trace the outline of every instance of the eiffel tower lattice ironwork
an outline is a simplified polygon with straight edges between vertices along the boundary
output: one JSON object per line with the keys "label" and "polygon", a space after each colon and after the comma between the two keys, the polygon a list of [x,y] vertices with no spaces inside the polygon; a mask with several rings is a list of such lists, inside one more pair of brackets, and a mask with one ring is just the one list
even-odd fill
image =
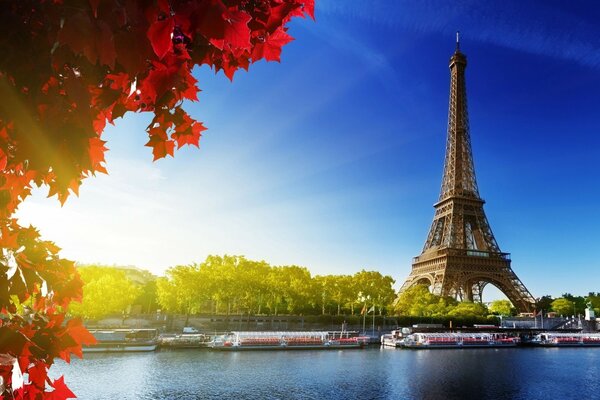
{"label": "eiffel tower lattice ironwork", "polygon": [[439,199],[435,206],[435,214],[422,254],[413,259],[412,271],[400,290],[400,292],[414,285],[423,283],[429,285],[434,294],[453,297],[463,300],[480,301],[483,288],[490,283],[502,291],[520,312],[533,312],[535,300],[527,289],[512,270],[510,254],[501,252],[492,232],[483,209],[484,201],[480,198],[475,175],[470,139],[465,80],[466,56],[460,52],[457,34],[457,47],[449,62],[451,77],[447,139],[444,171]]}

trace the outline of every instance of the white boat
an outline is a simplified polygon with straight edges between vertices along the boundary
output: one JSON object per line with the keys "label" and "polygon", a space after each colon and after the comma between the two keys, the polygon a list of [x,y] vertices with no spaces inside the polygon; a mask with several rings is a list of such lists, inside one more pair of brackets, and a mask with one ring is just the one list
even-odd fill
{"label": "white boat", "polygon": [[469,348],[482,348],[505,347],[515,347],[520,343],[520,339],[503,333],[491,333],[487,332],[465,333],[416,333],[409,335],[404,339],[402,347],[412,349],[458,348],[456,349]]}
{"label": "white boat", "polygon": [[531,343],[535,345],[549,347],[591,347],[600,346],[600,333],[572,333],[550,332],[546,332],[538,334],[534,337]]}
{"label": "white boat", "polygon": [[310,332],[306,331],[294,332],[246,332],[236,331],[218,337],[211,343],[210,347],[215,350],[229,351],[248,350],[303,350],[340,349],[361,348],[365,344],[356,337],[335,336],[325,331]]}
{"label": "white boat", "polygon": [[160,348],[200,348],[207,347],[211,342],[211,337],[207,335],[199,333],[186,333],[182,334],[161,335],[159,338]]}
{"label": "white boat", "polygon": [[394,330],[390,332],[392,333],[382,335],[381,338],[381,344],[382,346],[398,348],[396,347],[402,347],[404,339],[403,335],[401,330]]}
{"label": "white boat", "polygon": [[83,345],[83,352],[147,352],[156,350],[158,345],[158,331],[155,329],[102,329],[100,330],[89,330],[92,335],[96,338],[97,343],[93,345]]}

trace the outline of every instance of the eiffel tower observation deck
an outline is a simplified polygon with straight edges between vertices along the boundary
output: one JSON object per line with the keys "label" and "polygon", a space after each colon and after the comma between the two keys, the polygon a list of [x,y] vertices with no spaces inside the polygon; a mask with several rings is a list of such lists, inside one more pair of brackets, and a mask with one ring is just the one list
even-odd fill
{"label": "eiffel tower observation deck", "polygon": [[484,201],[480,197],[476,179],[471,146],[466,92],[465,73],[467,58],[460,50],[458,32],[456,49],[449,62],[451,78],[446,149],[443,178],[438,202],[434,205],[435,213],[422,253],[413,259],[412,270],[399,292],[417,284],[427,284],[435,295],[451,296],[460,300],[481,301],[482,289],[488,284],[492,284],[502,291],[520,312],[533,312],[535,300],[511,268],[510,254],[501,251],[495,239],[483,209]]}

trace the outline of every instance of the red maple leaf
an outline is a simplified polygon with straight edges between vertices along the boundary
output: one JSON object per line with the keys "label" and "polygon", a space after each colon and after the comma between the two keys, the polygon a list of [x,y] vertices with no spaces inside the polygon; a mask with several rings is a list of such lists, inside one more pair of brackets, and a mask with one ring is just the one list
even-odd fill
{"label": "red maple leaf", "polygon": [[255,60],[259,59],[264,57],[267,61],[275,61],[279,62],[282,49],[283,46],[294,39],[281,28],[279,28],[268,36],[264,42],[256,45],[253,52],[252,57]]}
{"label": "red maple leaf", "polygon": [[161,59],[173,48],[172,38],[174,26],[174,19],[170,17],[163,20],[158,20],[151,24],[147,33],[148,38],[156,55]]}
{"label": "red maple leaf", "polygon": [[97,342],[96,338],[83,326],[82,322],[79,318],[75,318],[67,321],[67,334],[77,343],[89,345],[94,344]]}
{"label": "red maple leaf", "polygon": [[234,48],[241,48],[245,49],[250,48],[250,36],[251,32],[248,23],[252,18],[250,15],[242,11],[228,10],[222,16],[225,22],[224,29],[224,35],[223,37],[224,41]]}
{"label": "red maple leaf", "polygon": [[100,63],[108,66],[112,69],[114,69],[117,55],[115,47],[114,39],[112,31],[109,25],[103,21],[99,21],[97,24],[98,29],[96,33],[96,48]]}
{"label": "red maple leaf", "polygon": [[71,398],[77,398],[75,394],[68,388],[64,381],[64,376],[63,376],[53,381],[51,385],[54,387],[54,391],[47,393],[46,399],[51,400],[65,400]]}
{"label": "red maple leaf", "polygon": [[173,156],[174,152],[175,142],[172,140],[166,139],[158,135],[151,135],[149,141],[144,146],[152,147],[153,157],[154,155],[153,162],[168,155]]}

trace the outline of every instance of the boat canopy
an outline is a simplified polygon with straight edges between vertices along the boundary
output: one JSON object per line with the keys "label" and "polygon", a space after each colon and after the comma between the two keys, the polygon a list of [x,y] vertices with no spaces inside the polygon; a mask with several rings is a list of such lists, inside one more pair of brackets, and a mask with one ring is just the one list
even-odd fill
{"label": "boat canopy", "polygon": [[274,338],[278,339],[285,338],[316,338],[324,340],[328,338],[329,332],[325,331],[316,331],[312,332],[302,331],[297,332],[291,331],[276,331],[272,332],[262,331],[232,331],[229,336],[234,336],[237,340],[253,338]]}
{"label": "boat canopy", "polygon": [[501,333],[477,332],[473,332],[465,333],[461,332],[451,333],[443,333],[416,333],[411,336],[418,338],[422,340],[433,339],[440,339],[444,338],[449,339],[472,339],[491,340],[495,338],[505,335]]}
{"label": "boat canopy", "polygon": [[152,339],[158,336],[158,329],[99,329],[95,330],[90,328],[89,332],[99,341],[122,341],[134,339]]}
{"label": "boat canopy", "polygon": [[540,334],[545,336],[548,338],[565,338],[569,337],[586,338],[599,338],[600,340],[600,333],[573,333],[563,332],[565,333],[559,332],[545,332]]}

